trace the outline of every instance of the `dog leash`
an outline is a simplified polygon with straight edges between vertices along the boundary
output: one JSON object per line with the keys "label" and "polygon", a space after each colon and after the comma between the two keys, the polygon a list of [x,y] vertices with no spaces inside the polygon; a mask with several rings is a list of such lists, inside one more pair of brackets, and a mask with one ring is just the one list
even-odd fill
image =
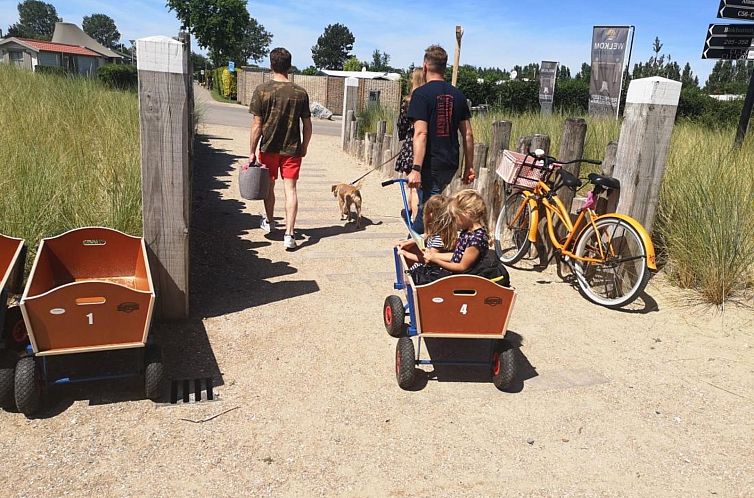
{"label": "dog leash", "polygon": [[376,166],[374,168],[355,180],[349,183],[351,184],[348,185],[353,185],[370,174],[396,158],[400,153],[400,151],[387,160]]}

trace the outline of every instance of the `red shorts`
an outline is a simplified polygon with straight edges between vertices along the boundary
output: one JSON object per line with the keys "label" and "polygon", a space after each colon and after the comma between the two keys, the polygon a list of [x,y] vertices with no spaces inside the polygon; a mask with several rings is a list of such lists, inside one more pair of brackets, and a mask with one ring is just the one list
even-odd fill
{"label": "red shorts", "polygon": [[303,157],[295,156],[288,156],[275,153],[259,152],[259,161],[268,168],[271,179],[276,180],[278,177],[278,170],[280,170],[283,179],[298,179]]}

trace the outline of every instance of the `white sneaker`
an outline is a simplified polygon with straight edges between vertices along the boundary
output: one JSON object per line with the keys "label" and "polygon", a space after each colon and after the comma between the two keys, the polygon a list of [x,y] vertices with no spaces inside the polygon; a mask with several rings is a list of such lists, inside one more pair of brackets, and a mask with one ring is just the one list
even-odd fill
{"label": "white sneaker", "polygon": [[276,226],[276,222],[273,220],[269,220],[265,217],[263,216],[260,223],[260,227],[264,232],[268,234],[273,230],[275,230]]}
{"label": "white sneaker", "polygon": [[284,237],[283,244],[285,249],[288,250],[292,250],[296,248],[297,246],[296,241],[295,243],[294,235],[285,234]]}

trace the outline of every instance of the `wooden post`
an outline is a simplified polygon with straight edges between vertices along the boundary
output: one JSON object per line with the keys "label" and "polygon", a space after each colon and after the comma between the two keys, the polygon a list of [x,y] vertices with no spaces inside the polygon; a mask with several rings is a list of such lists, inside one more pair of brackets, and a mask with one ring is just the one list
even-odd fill
{"label": "wooden post", "polygon": [[374,144],[372,152],[372,160],[371,164],[375,167],[378,167],[381,163],[383,140],[386,133],[387,123],[383,120],[378,121],[378,130],[376,135]]}
{"label": "wooden post", "polygon": [[491,169],[496,169],[499,157],[503,150],[509,149],[512,127],[512,123],[509,121],[496,121],[492,123],[492,139],[489,152],[488,163]]}
{"label": "wooden post", "polygon": [[352,134],[351,131],[353,127],[354,113],[355,111],[348,109],[343,117],[344,136],[343,145],[343,151],[348,150]]}
{"label": "wooden post", "polygon": [[189,295],[188,281],[189,269],[189,221],[191,186],[189,160],[191,107],[186,79],[190,62],[184,43],[165,36],[141,38],[136,42],[139,97],[142,179],[143,232],[150,257],[150,263],[157,294],[156,311],[158,317],[165,319],[179,319],[188,317]]}
{"label": "wooden post", "polygon": [[616,159],[614,175],[621,182],[621,190],[618,212],[627,214],[637,219],[648,231],[652,231],[658,199],[666,164],[682,83],[660,77],[651,77],[634,80],[630,83],[627,95],[623,121]]}
{"label": "wooden post", "polygon": [[518,138],[517,147],[517,152],[525,154],[529,152],[531,147],[532,141],[532,136],[522,136]]}
{"label": "wooden post", "polygon": [[452,73],[452,85],[456,86],[457,82],[458,72],[460,61],[461,40],[463,35],[463,28],[458,24],[455,29],[456,38],[456,42],[454,60],[453,68]]}
{"label": "wooden post", "polygon": [[[558,159],[565,162],[583,158],[583,152],[587,129],[587,124],[585,120],[581,118],[568,118],[565,123],[563,135],[558,155]],[[575,192],[568,188],[561,188],[557,193],[566,208],[566,212],[570,213]],[[578,178],[580,171],[580,162],[563,166],[563,168]]]}
{"label": "wooden post", "polygon": [[[610,189],[601,194],[597,201],[597,205],[595,209],[598,214],[604,214],[616,211],[620,195],[620,189],[616,190]],[[602,175],[610,177],[613,173],[618,146],[618,141],[610,141],[606,147],[605,153],[602,165]]]}
{"label": "wooden post", "polygon": [[530,146],[529,151],[533,152],[537,149],[543,149],[545,154],[549,155],[551,141],[549,135],[535,134],[532,138]]}
{"label": "wooden post", "polygon": [[358,103],[358,94],[359,86],[358,79],[350,77],[345,79],[344,89],[343,108],[341,115],[343,119],[341,134],[341,139],[343,147],[345,147],[345,141],[348,136],[347,127],[351,125],[346,119],[348,111],[353,111],[355,116]]}
{"label": "wooden post", "polygon": [[391,148],[392,135],[386,134],[383,137],[381,148],[380,160],[378,164],[382,163],[381,169],[384,175],[390,176],[391,170],[393,169],[392,166],[388,160],[391,156]]}
{"label": "wooden post", "polygon": [[604,158],[602,165],[602,174],[605,176],[612,177],[615,168],[618,145],[618,141],[610,141],[606,147]]}
{"label": "wooden post", "polygon": [[374,147],[376,139],[376,133],[367,133],[365,143],[365,149],[364,160],[367,165],[372,165]]}

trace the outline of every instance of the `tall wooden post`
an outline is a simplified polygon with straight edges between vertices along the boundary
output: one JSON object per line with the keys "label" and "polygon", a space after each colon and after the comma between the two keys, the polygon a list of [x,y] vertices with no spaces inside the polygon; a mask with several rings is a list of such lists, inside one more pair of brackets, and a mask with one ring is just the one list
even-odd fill
{"label": "tall wooden post", "polygon": [[[587,124],[585,120],[581,118],[568,118],[566,121],[558,155],[558,159],[565,162],[583,158],[583,152],[587,129]],[[575,192],[568,188],[561,188],[557,193],[566,208],[566,212],[570,213]],[[563,169],[578,177],[580,173],[580,162],[563,166]]]}
{"label": "tall wooden post", "polygon": [[492,139],[488,156],[488,163],[492,169],[496,168],[500,154],[505,150],[509,148],[512,128],[512,123],[509,121],[496,121],[492,123]]}
{"label": "tall wooden post", "polygon": [[458,72],[460,60],[461,40],[463,35],[463,28],[459,25],[457,25],[455,30],[456,36],[456,42],[452,75],[452,85],[456,86],[457,82]]}
{"label": "tall wooden post", "polygon": [[618,212],[625,213],[637,219],[650,232],[654,222],[659,194],[665,169],[682,83],[660,77],[652,77],[634,80],[630,84],[627,95],[626,104],[616,160],[614,175],[621,182],[621,190]]}
{"label": "tall wooden post", "polygon": [[353,127],[354,123],[354,111],[349,109],[344,114],[342,118],[343,120],[343,134],[344,138],[342,144],[344,152],[348,150],[350,146],[351,131]]}
{"label": "tall wooden post", "polygon": [[354,115],[356,115],[358,102],[359,84],[357,78],[350,77],[345,79],[342,115],[341,114],[343,121],[341,129],[341,138],[342,146],[345,151],[345,145],[349,135],[348,130],[350,123],[346,119],[348,111],[353,111]]}
{"label": "tall wooden post", "polygon": [[524,154],[529,153],[532,143],[532,136],[522,136],[518,138],[517,147],[517,152]]}
{"label": "tall wooden post", "polygon": [[157,293],[156,312],[162,319],[177,319],[188,317],[189,291],[188,285],[189,263],[189,217],[191,188],[189,162],[191,106],[186,78],[190,77],[188,52],[183,43],[163,35],[136,40],[140,117],[144,236],[150,256],[150,262]]}
{"label": "tall wooden post", "polygon": [[549,155],[550,151],[551,138],[547,135],[539,134],[535,134],[532,138],[530,146],[529,151],[533,152],[537,149],[542,149],[545,154]]}
{"label": "tall wooden post", "polygon": [[378,130],[375,139],[374,147],[372,153],[372,160],[371,164],[376,168],[382,163],[382,153],[383,143],[384,137],[386,133],[387,125],[386,121],[380,120],[378,123]]}

